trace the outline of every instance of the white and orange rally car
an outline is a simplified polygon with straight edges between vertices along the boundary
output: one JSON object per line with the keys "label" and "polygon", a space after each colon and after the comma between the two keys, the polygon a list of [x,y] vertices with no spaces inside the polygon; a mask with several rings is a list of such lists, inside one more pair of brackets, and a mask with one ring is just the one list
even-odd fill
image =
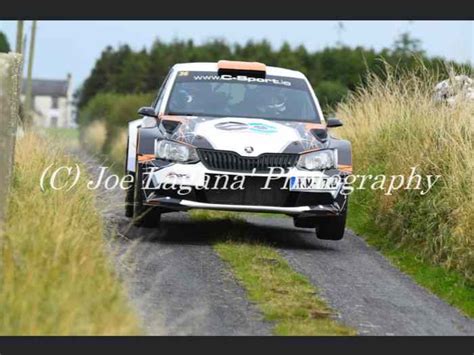
{"label": "white and orange rally car", "polygon": [[126,173],[134,175],[134,182],[127,191],[126,213],[138,226],[157,226],[163,213],[193,209],[202,209],[282,213],[294,218],[295,227],[314,228],[319,239],[340,240],[344,234],[348,198],[344,185],[345,177],[352,172],[351,146],[348,141],[334,138],[327,132],[329,128],[343,125],[338,119],[325,119],[317,99],[306,77],[300,72],[252,62],[220,61],[216,63],[190,63],[174,65],[162,84],[154,101],[149,107],[142,107],[138,111],[142,118],[129,122],[126,162]]}

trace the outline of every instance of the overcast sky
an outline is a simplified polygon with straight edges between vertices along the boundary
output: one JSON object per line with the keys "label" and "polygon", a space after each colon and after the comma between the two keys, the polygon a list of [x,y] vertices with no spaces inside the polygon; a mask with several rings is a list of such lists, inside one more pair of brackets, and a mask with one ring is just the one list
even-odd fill
{"label": "overcast sky", "polygon": [[[279,47],[286,39],[293,47],[302,44],[310,50],[317,50],[335,44],[339,37],[344,44],[351,46],[361,45],[370,48],[379,49],[390,46],[400,33],[408,31],[415,37],[422,40],[423,47],[430,56],[438,56],[463,62],[474,62],[474,21],[343,21],[344,30],[338,34],[336,21],[38,21],[36,53],[33,74],[39,78],[65,78],[68,72],[72,73],[75,87],[79,85],[89,74],[96,60],[106,45],[128,44],[135,49],[148,48],[156,37],[166,41],[192,38],[197,44],[215,38],[224,39],[231,43],[235,42],[244,43],[250,39],[256,40],[267,39],[275,47]],[[16,28],[16,21],[0,21],[0,30],[6,33],[12,48],[14,44]],[[25,26],[26,34],[30,33],[31,21],[27,21]]]}

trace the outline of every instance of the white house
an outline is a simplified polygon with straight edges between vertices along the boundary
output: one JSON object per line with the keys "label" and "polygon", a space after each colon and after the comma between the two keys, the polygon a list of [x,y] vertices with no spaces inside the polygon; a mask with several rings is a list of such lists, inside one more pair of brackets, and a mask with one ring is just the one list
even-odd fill
{"label": "white house", "polygon": [[[36,79],[32,79],[32,98],[33,120],[35,125],[46,127],[70,127],[74,126],[72,114],[72,90],[71,75],[68,73],[66,80]],[[26,78],[22,83],[22,94],[21,98],[24,103],[26,90]]]}

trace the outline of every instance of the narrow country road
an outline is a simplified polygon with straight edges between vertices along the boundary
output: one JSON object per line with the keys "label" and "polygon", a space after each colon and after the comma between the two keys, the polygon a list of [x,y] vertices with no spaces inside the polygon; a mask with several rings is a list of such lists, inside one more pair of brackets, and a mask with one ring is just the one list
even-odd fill
{"label": "narrow country road", "polygon": [[[193,221],[184,213],[163,214],[161,229],[149,229],[133,227],[123,213],[123,191],[117,190],[100,192],[100,200],[113,237],[108,238],[118,269],[128,286],[131,300],[136,307],[148,334],[169,335],[270,335],[274,324],[264,321],[256,306],[247,301],[245,292],[233,277],[229,269],[214,252],[211,246],[213,240],[226,238],[226,221]],[[290,218],[260,217],[244,215],[251,226],[248,233],[249,240],[257,239],[274,245],[295,270],[305,275],[320,290],[322,295],[338,314],[342,322],[357,329],[360,335],[474,335],[474,321],[462,315],[456,310],[413,282],[410,278],[396,269],[379,253],[350,231],[346,231],[346,237],[341,242],[328,242],[317,240],[312,230],[294,228]],[[92,174],[98,174],[98,162],[81,154]]]}
{"label": "narrow country road", "polygon": [[[119,273],[126,283],[131,301],[137,311],[147,335],[271,335],[273,324],[264,321],[256,306],[248,301],[244,290],[233,277],[229,269],[213,250],[210,244],[210,238],[216,225],[212,222],[203,228],[190,221],[187,214],[179,213],[163,215],[163,223],[160,229],[135,228],[124,215],[124,192],[119,188],[112,190],[101,189],[98,194],[98,202],[107,223],[107,242]],[[95,180],[99,174],[100,162],[81,151],[72,152],[83,161]]]}
{"label": "narrow country road", "polygon": [[153,230],[130,227],[128,218],[113,218],[119,234],[113,241],[120,255],[130,252],[129,259],[134,266],[130,267],[131,271],[126,275],[132,299],[138,309],[148,334],[165,335],[271,335],[272,324],[264,322],[256,307],[247,301],[245,292],[233,277],[229,270],[215,253],[209,243],[209,236],[213,234],[213,223],[209,223],[205,226],[198,226],[187,218],[185,214],[169,214],[163,217],[164,222],[160,230]]}
{"label": "narrow country road", "polygon": [[321,291],[325,299],[340,315],[343,322],[357,329],[361,335],[474,335],[474,321],[462,315],[455,309],[412,281],[410,277],[402,273],[391,265],[378,251],[368,246],[362,238],[347,230],[344,239],[338,242],[323,241],[316,239],[312,230],[294,228],[290,218],[250,218],[246,219],[253,225],[253,236],[276,245],[281,253],[295,270],[307,276]]}

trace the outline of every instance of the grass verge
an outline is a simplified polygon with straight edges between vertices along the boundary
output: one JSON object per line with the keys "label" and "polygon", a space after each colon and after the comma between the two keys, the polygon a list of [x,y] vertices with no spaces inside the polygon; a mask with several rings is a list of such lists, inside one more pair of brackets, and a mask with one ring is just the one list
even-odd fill
{"label": "grass verge", "polygon": [[[77,145],[79,141],[79,130],[75,128],[44,128],[43,130],[48,137],[56,141],[64,142],[65,143],[70,144]],[[41,128],[37,128],[40,130],[41,132]]]}
{"label": "grass verge", "polygon": [[439,182],[425,195],[421,195],[419,190],[402,189],[390,194],[368,188],[355,191],[351,196],[351,204],[348,216],[348,225],[357,233],[363,235],[370,244],[376,247],[403,271],[413,277],[415,281],[470,316],[474,317],[474,210],[472,184],[473,161],[472,118],[474,107],[472,101],[460,99],[452,104],[433,101],[433,92],[437,79],[428,69],[420,68],[420,75],[387,67],[385,81],[373,75],[367,78],[367,85],[349,96],[347,100],[339,105],[337,114],[344,119],[344,127],[334,133],[352,142],[355,174],[364,175],[401,175],[406,179],[409,171],[414,166],[420,175],[441,175]]}
{"label": "grass verge", "polygon": [[[440,179],[426,195],[421,194],[421,188],[426,188],[426,180],[422,182],[420,190],[405,187],[390,194],[375,188],[356,191],[351,197],[356,204],[352,211],[357,210],[369,216],[371,220],[369,224],[377,228],[379,240],[377,244],[386,246],[386,250],[404,251],[429,265],[441,266],[447,270],[456,271],[464,277],[467,284],[474,285],[474,222],[473,163],[474,143],[472,134],[474,109],[474,102],[462,96],[452,104],[433,101],[433,89],[436,84],[436,76],[426,68],[420,68],[420,74],[387,68],[386,79],[370,75],[367,79],[367,85],[349,96],[347,100],[339,105],[337,115],[344,120],[344,127],[334,133],[352,142],[355,174],[368,175],[402,176],[406,181],[413,166],[420,175],[441,175]],[[371,228],[367,227],[362,231],[367,233]]]}
{"label": "grass verge", "polygon": [[319,296],[316,289],[306,277],[294,271],[280,254],[273,248],[249,237],[245,222],[232,213],[204,211],[191,211],[191,217],[196,220],[213,220],[224,219],[229,222],[229,231],[222,231],[226,236],[214,242],[213,247],[220,257],[230,265],[234,275],[241,283],[247,291],[249,299],[258,305],[266,320],[276,322],[274,333],[278,335],[354,335],[355,331],[341,324],[332,318],[333,312]]}
{"label": "grass verge", "polygon": [[[45,191],[41,191],[39,181],[43,171],[50,163],[56,166],[73,166],[77,162],[66,156],[53,140],[28,133],[17,144],[14,180],[9,202],[5,233],[0,238],[0,334],[5,335],[133,335],[139,333],[138,321],[127,303],[123,288],[117,279],[105,253],[104,247],[102,219],[95,206],[94,193],[86,188],[88,177],[84,175],[85,169],[81,169],[82,175],[78,184],[72,190],[54,190],[46,185]],[[71,180],[61,175],[57,186]]]}

